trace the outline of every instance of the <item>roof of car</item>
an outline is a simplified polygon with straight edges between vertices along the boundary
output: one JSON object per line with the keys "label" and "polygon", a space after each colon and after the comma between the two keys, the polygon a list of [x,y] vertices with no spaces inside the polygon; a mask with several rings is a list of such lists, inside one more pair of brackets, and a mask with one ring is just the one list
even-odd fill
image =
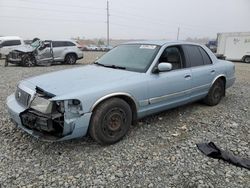
{"label": "roof of car", "polygon": [[140,44],[155,45],[162,46],[167,44],[171,45],[172,44],[189,44],[198,45],[200,44],[183,41],[179,41],[175,40],[174,41],[166,40],[146,40],[144,41],[135,41],[124,43],[127,44]]}
{"label": "roof of car", "polygon": [[21,40],[21,38],[17,36],[2,36],[4,37],[0,37],[0,40]]}

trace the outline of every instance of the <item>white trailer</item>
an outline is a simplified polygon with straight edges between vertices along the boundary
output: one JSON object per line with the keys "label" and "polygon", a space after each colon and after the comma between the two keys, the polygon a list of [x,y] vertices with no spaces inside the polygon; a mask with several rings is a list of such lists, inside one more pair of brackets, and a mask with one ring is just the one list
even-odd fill
{"label": "white trailer", "polygon": [[231,33],[218,33],[217,36],[217,55],[223,55],[227,60],[238,61],[243,61],[247,63],[250,63],[250,32],[233,32]]}

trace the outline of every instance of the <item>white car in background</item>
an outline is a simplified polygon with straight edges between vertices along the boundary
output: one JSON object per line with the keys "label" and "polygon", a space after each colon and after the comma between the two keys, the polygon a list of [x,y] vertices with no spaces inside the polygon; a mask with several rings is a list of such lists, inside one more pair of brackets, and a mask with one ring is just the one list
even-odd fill
{"label": "white car in background", "polygon": [[5,37],[0,37],[0,59],[6,57],[9,53],[10,52],[13,50],[14,50],[19,47],[24,46],[25,44],[22,38],[15,36],[7,36]]}
{"label": "white car in background", "polygon": [[55,62],[59,62],[67,64],[71,64],[71,65],[76,63],[76,61],[83,58],[83,52],[78,48],[77,43],[71,40],[55,40],[57,41],[47,40],[43,41],[39,39],[35,41],[32,44],[21,47],[11,51],[8,55],[5,61],[5,66],[8,66],[9,63],[24,66],[33,67],[31,66],[41,65],[45,65],[47,66],[52,64]]}

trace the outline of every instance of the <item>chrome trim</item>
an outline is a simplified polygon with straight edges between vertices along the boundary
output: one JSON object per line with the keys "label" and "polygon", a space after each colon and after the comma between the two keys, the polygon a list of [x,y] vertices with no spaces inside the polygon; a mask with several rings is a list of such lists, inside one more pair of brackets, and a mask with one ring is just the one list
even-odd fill
{"label": "chrome trim", "polygon": [[32,101],[33,101],[35,97],[36,91],[35,91],[24,85],[20,83],[17,85],[17,88],[19,88],[24,91],[28,93],[29,95],[30,93],[30,99],[29,99],[27,107],[29,108],[30,106]]}
{"label": "chrome trim", "polygon": [[145,100],[143,100],[139,101],[139,104],[141,107],[149,105],[149,100],[147,99]]}
{"label": "chrome trim", "polygon": [[227,81],[226,76],[225,74],[221,74],[217,76],[216,76],[212,82],[213,83],[209,86],[212,86],[219,77],[225,77],[225,78]]}
{"label": "chrome trim", "polygon": [[132,99],[134,102],[136,106],[137,111],[138,109],[138,104],[134,97],[130,94],[129,93],[121,92],[115,92],[117,93],[112,93],[104,96],[98,99],[92,106],[90,110],[91,113],[97,105],[104,100],[108,98],[117,96],[121,95],[126,96]]}
{"label": "chrome trim", "polygon": [[186,93],[187,93],[191,90],[185,90],[183,91],[170,94],[157,97],[151,98],[149,99],[149,103],[152,104],[156,103],[166,100],[168,100],[166,99],[172,96],[175,96],[180,95]]}
{"label": "chrome trim", "polygon": [[151,98],[149,99],[149,103],[152,104],[157,103],[162,101],[167,100],[167,98],[174,96],[183,95],[181,94],[192,92],[194,90],[209,86],[211,85],[209,84],[203,84],[205,85],[198,86],[193,88],[178,92],[170,94],[157,97]]}
{"label": "chrome trim", "polygon": [[36,93],[35,91],[24,85],[19,83],[17,86],[19,88],[23,90],[32,95]]}

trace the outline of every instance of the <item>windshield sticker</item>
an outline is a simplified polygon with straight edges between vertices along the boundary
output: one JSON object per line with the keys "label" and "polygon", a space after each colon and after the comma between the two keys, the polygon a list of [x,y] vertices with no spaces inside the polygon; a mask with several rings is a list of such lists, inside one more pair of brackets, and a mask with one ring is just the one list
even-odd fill
{"label": "windshield sticker", "polygon": [[141,44],[140,49],[151,49],[152,50],[156,48],[156,46],[154,45],[142,45]]}

